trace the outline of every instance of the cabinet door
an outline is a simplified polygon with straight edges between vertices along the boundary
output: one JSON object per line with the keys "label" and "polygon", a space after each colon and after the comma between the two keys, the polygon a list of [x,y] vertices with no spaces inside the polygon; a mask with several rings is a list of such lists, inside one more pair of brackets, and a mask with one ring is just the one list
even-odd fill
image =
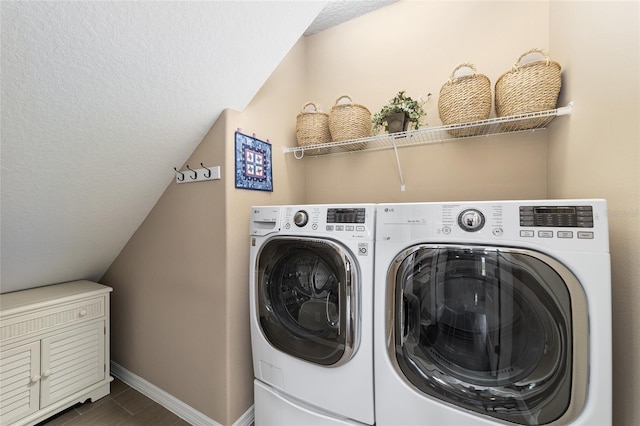
{"label": "cabinet door", "polygon": [[1,425],[7,425],[38,410],[39,406],[40,366],[40,341],[35,342],[0,353],[0,401]]}
{"label": "cabinet door", "polygon": [[101,321],[90,325],[73,328],[66,332],[42,340],[41,395],[41,407],[43,408],[104,379],[105,375],[105,322]]}

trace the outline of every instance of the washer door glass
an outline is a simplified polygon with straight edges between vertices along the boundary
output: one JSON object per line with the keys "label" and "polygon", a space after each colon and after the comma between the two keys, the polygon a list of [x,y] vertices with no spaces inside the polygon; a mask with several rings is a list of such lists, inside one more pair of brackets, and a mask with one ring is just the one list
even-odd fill
{"label": "washer door glass", "polygon": [[544,424],[559,419],[567,410],[571,402],[572,362],[572,325],[571,296],[564,279],[577,280],[567,269],[555,261],[553,268],[543,260],[546,256],[530,252],[491,247],[422,245],[406,251],[397,258],[389,274],[389,300],[393,300],[391,334],[389,351],[401,374],[410,384],[427,394],[479,413],[518,424]]}
{"label": "washer door glass", "polygon": [[337,244],[327,240],[280,237],[268,241],[259,254],[256,267],[257,299],[260,325],[263,333],[272,345],[281,351],[310,362],[326,366],[336,366],[348,360],[353,353],[356,341],[357,277],[353,259],[349,252]]}

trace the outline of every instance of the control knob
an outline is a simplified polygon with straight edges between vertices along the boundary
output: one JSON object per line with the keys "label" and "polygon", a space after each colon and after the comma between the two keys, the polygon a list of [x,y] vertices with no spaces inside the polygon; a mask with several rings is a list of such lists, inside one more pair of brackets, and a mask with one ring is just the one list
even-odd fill
{"label": "control knob", "polygon": [[293,218],[294,223],[299,227],[301,227],[305,226],[308,222],[308,213],[305,211],[301,210],[296,212]]}
{"label": "control knob", "polygon": [[470,232],[474,232],[478,231],[484,227],[485,221],[484,215],[479,211],[475,209],[467,209],[460,213],[458,217],[458,223],[461,228],[466,231]]}

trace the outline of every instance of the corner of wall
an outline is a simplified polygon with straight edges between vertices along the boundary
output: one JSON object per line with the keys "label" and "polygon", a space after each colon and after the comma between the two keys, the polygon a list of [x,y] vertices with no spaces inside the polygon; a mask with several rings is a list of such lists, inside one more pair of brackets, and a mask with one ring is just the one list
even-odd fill
{"label": "corner of wall", "polygon": [[[304,201],[305,178],[303,164],[284,155],[282,148],[296,143],[295,134],[296,116],[305,101],[306,74],[305,69],[305,41],[299,41],[286,56],[243,112],[227,110],[224,114],[226,155],[224,176],[227,180],[225,204],[226,214],[225,229],[227,298],[225,303],[228,311],[226,338],[226,390],[228,397],[226,408],[226,422],[230,424],[242,416],[253,403],[253,371],[249,325],[249,278],[248,273],[249,251],[249,230],[250,206],[258,205],[291,204]],[[270,142],[272,149],[273,192],[259,191],[235,188],[235,131],[239,128],[245,133]]]}

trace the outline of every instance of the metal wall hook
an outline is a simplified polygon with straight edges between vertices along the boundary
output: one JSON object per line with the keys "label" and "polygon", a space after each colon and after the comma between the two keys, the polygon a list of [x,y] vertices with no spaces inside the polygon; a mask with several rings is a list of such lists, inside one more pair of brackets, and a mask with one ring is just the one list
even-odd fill
{"label": "metal wall hook", "polygon": [[191,176],[189,177],[193,180],[197,179],[197,171],[194,170],[189,167],[189,165],[186,165],[186,168],[191,171],[193,172],[193,176]]}
{"label": "metal wall hook", "polygon": [[184,181],[184,173],[180,171],[176,168],[174,166],[174,170],[181,175],[176,179],[179,181]]}
{"label": "metal wall hook", "polygon": [[207,178],[210,178],[212,173],[211,169],[207,168],[202,162],[200,163],[202,167],[206,169],[208,173],[206,173],[203,175]]}

